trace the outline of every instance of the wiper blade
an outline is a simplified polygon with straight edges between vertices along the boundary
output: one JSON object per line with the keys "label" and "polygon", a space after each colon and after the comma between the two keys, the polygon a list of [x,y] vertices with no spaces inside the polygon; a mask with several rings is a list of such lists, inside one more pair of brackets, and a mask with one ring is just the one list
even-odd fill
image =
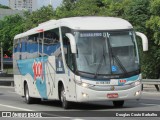
{"label": "wiper blade", "polygon": [[[115,58],[115,60],[118,65],[124,73],[128,74],[127,70],[125,68],[117,56],[115,55],[114,54],[112,50],[112,45],[111,47],[110,41],[111,40],[107,39],[108,43],[108,46],[110,50],[111,54],[110,56],[113,58]],[[108,38],[109,38],[109,37],[108,36]],[[111,72],[112,74],[112,71]]]}
{"label": "wiper blade", "polygon": [[100,69],[102,65],[103,59],[105,60],[104,47],[103,48],[103,54],[99,64],[95,73],[95,78],[97,77],[97,73],[98,74]]}
{"label": "wiper blade", "polygon": [[[115,58],[115,60],[118,65],[123,71],[124,73],[128,74],[127,70],[125,68],[117,56],[112,53],[112,58]],[[111,49],[112,49],[112,48],[111,47]]]}

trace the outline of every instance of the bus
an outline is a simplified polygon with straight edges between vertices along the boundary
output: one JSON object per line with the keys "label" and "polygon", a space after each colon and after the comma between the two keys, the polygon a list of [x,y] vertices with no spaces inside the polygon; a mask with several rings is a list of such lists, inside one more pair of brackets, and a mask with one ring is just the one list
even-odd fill
{"label": "bus", "polygon": [[133,99],[138,100],[141,96],[141,83],[142,77],[140,69],[140,63],[137,42],[136,40],[137,36],[142,40],[143,51],[148,51],[148,42],[147,38],[143,33],[135,32],[133,26],[127,21],[123,19],[114,17],[94,17],[85,16],[83,17],[73,17],[56,20],[51,20],[40,24],[36,27],[23,33],[19,34],[14,37],[13,57],[14,75],[15,91],[21,96],[25,98],[26,103],[30,104],[37,100],[60,100],[64,109],[69,108],[73,102],[107,101],[112,101],[115,107],[123,107],[125,100]]}

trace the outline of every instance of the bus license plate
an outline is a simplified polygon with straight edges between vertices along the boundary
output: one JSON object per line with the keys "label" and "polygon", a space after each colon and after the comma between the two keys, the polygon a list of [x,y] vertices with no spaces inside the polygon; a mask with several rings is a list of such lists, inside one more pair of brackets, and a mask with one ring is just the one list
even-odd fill
{"label": "bus license plate", "polygon": [[118,98],[118,93],[111,93],[107,94],[107,97],[110,98]]}

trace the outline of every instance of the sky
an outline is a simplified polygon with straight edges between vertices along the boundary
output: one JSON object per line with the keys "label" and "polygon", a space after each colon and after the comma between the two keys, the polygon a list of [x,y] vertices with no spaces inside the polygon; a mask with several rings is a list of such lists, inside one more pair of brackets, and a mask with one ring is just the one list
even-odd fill
{"label": "sky", "polygon": [[[50,0],[42,0],[38,0],[38,8],[39,8],[43,6],[47,6],[50,2]],[[52,1],[52,5],[54,9],[55,8],[61,4],[63,0],[51,0]],[[0,0],[0,4],[8,6],[9,4],[9,0]]]}
{"label": "sky", "polygon": [[8,6],[9,3],[8,0],[0,0],[0,4]]}

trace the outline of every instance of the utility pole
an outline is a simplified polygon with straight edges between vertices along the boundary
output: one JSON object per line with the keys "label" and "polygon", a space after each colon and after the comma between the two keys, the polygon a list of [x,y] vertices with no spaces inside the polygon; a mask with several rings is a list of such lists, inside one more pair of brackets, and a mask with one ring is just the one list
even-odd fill
{"label": "utility pole", "polygon": [[1,44],[1,72],[3,72],[3,52],[2,41]]}
{"label": "utility pole", "polygon": [[50,4],[52,7],[52,0],[50,0]]}

